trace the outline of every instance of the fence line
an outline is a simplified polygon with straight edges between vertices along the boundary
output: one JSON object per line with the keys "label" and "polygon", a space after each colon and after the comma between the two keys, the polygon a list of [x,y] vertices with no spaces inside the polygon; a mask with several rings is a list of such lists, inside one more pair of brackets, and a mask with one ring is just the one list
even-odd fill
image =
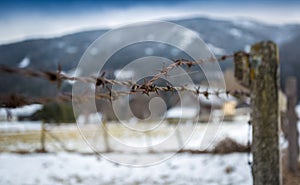
{"label": "fence line", "polygon": [[[19,152],[23,153],[38,152],[57,152],[61,151],[82,153],[83,152],[88,153],[86,152],[93,153],[83,141],[80,134],[75,125],[70,125],[70,127],[62,127],[46,123],[42,123],[40,129],[33,131],[18,132],[14,131],[7,133],[0,134],[0,141],[4,141],[3,142],[0,148],[0,152]],[[187,124],[181,129],[175,129],[176,138],[167,148],[155,149],[150,147],[144,150],[142,153],[157,153],[178,152],[182,153],[186,152],[191,153],[223,153],[242,152],[244,153],[249,151],[249,147],[244,143],[240,143],[236,141],[232,140],[227,141],[227,137],[221,137],[217,140],[212,139],[208,142],[212,142],[215,147],[205,149],[201,147],[197,149],[191,146],[186,146],[182,148],[183,142],[181,137],[184,133],[185,128],[191,126]],[[98,153],[120,152],[133,153],[136,151],[123,150],[125,148],[118,148],[114,143],[111,137],[109,137],[107,132],[101,127],[107,127],[103,125],[101,126],[91,124],[87,124],[83,131],[88,134],[87,136],[90,141],[101,145],[97,150]],[[157,137],[157,135],[153,134],[149,133],[145,133],[145,137],[139,136],[138,138],[146,144],[150,145],[153,138]],[[24,144],[25,148],[19,147],[23,145],[15,146],[15,143],[7,142],[11,139],[14,141],[19,141]],[[173,132],[174,126],[175,125],[170,124],[165,128],[167,132]],[[114,132],[115,125],[106,124],[110,131]],[[124,139],[128,136],[126,130],[123,131],[124,135],[119,137]],[[217,149],[221,142],[223,142],[222,149]],[[196,130],[202,130],[201,124]],[[74,144],[69,145],[70,141]],[[230,144],[234,144],[233,148]],[[202,142],[200,139],[199,144]],[[135,138],[136,136],[131,137]]]}
{"label": "fence line", "polygon": [[[176,60],[168,66],[164,67],[147,82],[141,84],[131,81],[120,81],[113,79],[109,79],[105,77],[105,73],[102,73],[99,78],[95,76],[85,77],[79,77],[69,76],[63,73],[62,73],[60,65],[57,71],[40,71],[28,69],[13,68],[8,66],[0,65],[0,71],[9,74],[17,74],[32,77],[45,79],[51,82],[57,83],[57,89],[61,86],[62,82],[67,80],[93,84],[97,87],[101,87],[109,92],[103,93],[95,93],[95,96],[88,96],[84,94],[75,96],[68,92],[61,93],[54,97],[47,97],[31,98],[16,94],[4,95],[0,96],[0,107],[12,108],[21,107],[25,105],[36,104],[46,104],[50,102],[68,102],[73,100],[76,101],[84,101],[90,98],[101,99],[105,99],[112,101],[121,96],[125,96],[137,93],[142,93],[148,95],[151,93],[159,94],[159,92],[190,92],[196,95],[204,95],[208,100],[210,95],[218,96],[221,94],[231,95],[250,96],[249,92],[244,90],[236,90],[232,91],[224,90],[217,90],[212,92],[208,90],[200,90],[200,86],[191,87],[185,86],[174,86],[167,84],[164,86],[159,86],[154,84],[161,76],[168,76],[168,72],[179,66],[186,66],[189,68],[195,65],[198,65],[207,62],[217,62],[224,61],[235,56],[236,54],[231,55],[224,55],[218,58],[213,58],[203,59],[196,61],[191,61],[183,59]],[[131,91],[115,91],[110,88],[110,85],[116,85],[129,87]],[[243,54],[247,55],[249,54],[245,53]]]}
{"label": "fence line", "polygon": [[[235,76],[244,87],[248,88],[250,92],[246,91],[237,91],[233,92],[227,91],[217,91],[213,92],[207,91],[200,91],[200,87],[175,87],[170,85],[162,86],[158,86],[154,83],[163,76],[168,76],[169,71],[178,66],[183,65],[189,67],[207,62],[218,62],[216,58],[205,59],[197,61],[190,61],[182,59],[174,61],[171,65],[164,67],[148,81],[141,84],[131,81],[119,81],[111,79],[107,79],[104,72],[98,77],[93,76],[89,77],[72,77],[62,73],[60,66],[56,72],[46,71],[36,71],[25,69],[16,69],[5,66],[0,66],[0,71],[13,74],[18,74],[46,79],[52,82],[56,82],[58,89],[64,80],[78,81],[93,84],[97,87],[101,87],[107,90],[108,93],[96,94],[94,98],[101,99],[107,99],[111,101],[120,96],[138,93],[149,95],[149,93],[155,93],[159,94],[159,91],[169,92],[180,91],[186,91],[194,93],[196,95],[204,95],[207,99],[211,95],[217,96],[221,93],[240,95],[250,95],[252,112],[251,117],[251,121],[249,121],[249,131],[252,125],[253,143],[252,141],[251,151],[253,155],[253,161],[252,172],[255,185],[269,184],[280,185],[282,180],[281,173],[279,139],[279,125],[280,121],[279,116],[279,63],[278,48],[276,44],[270,41],[266,41],[252,45],[250,54],[243,52],[238,52],[231,55],[220,56],[219,60],[223,61],[229,58],[234,58],[235,70]],[[27,104],[36,103],[46,103],[50,101],[68,101],[79,98],[92,98],[85,96],[76,97],[66,93],[53,98],[30,99],[17,95],[9,95],[0,99],[2,107],[13,108]],[[108,86],[117,85],[130,87],[130,92],[122,92],[114,91]]]}
{"label": "fence line", "polygon": [[[186,66],[189,68],[196,65],[202,64],[206,62],[218,62],[226,60],[235,56],[233,55],[223,55],[222,57],[216,58],[201,59],[197,61],[191,61],[183,59],[175,60],[173,63],[166,67],[164,67],[156,74],[154,76],[149,82],[139,85],[134,82],[130,81],[119,81],[105,78],[105,73],[102,73],[99,78],[95,76],[85,77],[77,77],[69,76],[63,73],[60,64],[57,71],[40,71],[28,69],[14,68],[4,65],[0,65],[0,71],[11,74],[18,74],[32,77],[43,78],[51,82],[56,82],[58,87],[60,87],[62,81],[68,80],[69,81],[78,81],[80,82],[96,84],[96,86],[115,85],[127,86],[131,87],[136,85],[136,88],[143,86],[144,91],[148,89],[151,93],[151,85],[162,76],[167,76],[168,72],[178,66]],[[249,55],[246,52],[245,55]]]}

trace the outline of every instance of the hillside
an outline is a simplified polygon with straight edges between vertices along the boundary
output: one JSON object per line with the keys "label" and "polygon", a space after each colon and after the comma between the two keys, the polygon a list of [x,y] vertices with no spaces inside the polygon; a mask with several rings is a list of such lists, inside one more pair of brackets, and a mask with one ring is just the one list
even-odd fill
{"label": "hillside", "polygon": [[[264,24],[249,20],[244,20],[228,21],[203,18],[192,18],[188,19],[176,20],[174,22],[197,32],[200,36],[208,45],[216,55],[221,55],[231,53],[238,50],[243,50],[249,48],[249,45],[262,40],[272,40],[279,44],[280,49],[281,67],[281,72],[283,83],[285,77],[291,75],[297,75],[300,82],[300,75],[297,70],[300,66],[299,62],[300,54],[298,51],[298,44],[300,40],[300,25],[287,25],[277,26]],[[29,40],[21,42],[3,45],[0,46],[0,64],[8,65],[14,67],[24,67],[43,70],[56,70],[59,63],[62,67],[63,71],[68,72],[72,71],[77,65],[82,55],[89,45],[97,38],[108,30],[95,30],[91,31],[77,33],[55,38]],[[0,74],[0,94],[11,93],[20,93],[33,96],[47,95],[53,95],[57,92],[54,85],[49,85],[49,82],[39,79],[30,79],[22,77]],[[181,52],[173,52],[172,48],[166,47],[163,49],[149,43],[141,45],[134,45],[119,52],[116,56],[112,57],[111,62],[106,67],[108,73],[125,65],[132,60],[147,54],[146,48],[152,47],[152,53],[156,55],[171,58],[186,58],[185,54]],[[222,69],[232,68],[232,62],[221,63]],[[70,84],[63,84],[62,88],[65,90],[70,90]],[[194,74],[193,78],[202,78]]]}

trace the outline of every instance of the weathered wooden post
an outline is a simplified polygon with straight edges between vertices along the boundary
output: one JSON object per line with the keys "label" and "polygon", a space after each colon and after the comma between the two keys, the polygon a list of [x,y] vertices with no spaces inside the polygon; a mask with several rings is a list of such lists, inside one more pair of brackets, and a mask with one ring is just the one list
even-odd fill
{"label": "weathered wooden post", "polygon": [[111,152],[110,144],[109,143],[109,139],[108,130],[106,118],[102,118],[102,122],[103,138],[105,148],[105,152]]}
{"label": "weathered wooden post", "polygon": [[178,149],[181,149],[184,145],[184,144],[181,134],[180,129],[180,125],[178,125],[176,129],[175,127],[175,132],[177,140],[178,145]]}
{"label": "weathered wooden post", "polygon": [[280,155],[279,144],[279,91],[280,87],[279,82],[279,59],[277,46],[273,42],[267,41],[258,43],[252,46],[249,55],[243,52],[235,53],[235,77],[239,80],[242,85],[250,89],[251,97],[251,101],[252,117],[251,115],[253,130],[252,150],[253,156],[253,167],[252,171],[253,175],[253,181],[254,185],[281,185],[281,179]]}
{"label": "weathered wooden post", "polygon": [[243,86],[248,89],[250,88],[250,70],[249,55],[246,53],[242,51],[240,52],[235,53],[234,58],[234,62],[235,66],[234,71],[234,75],[238,82]]}
{"label": "weathered wooden post", "polygon": [[286,94],[288,102],[287,111],[287,117],[288,121],[287,128],[287,137],[289,145],[288,148],[288,167],[291,172],[296,173],[298,170],[298,159],[299,151],[298,138],[297,121],[298,119],[295,110],[295,108],[297,104],[297,79],[294,77],[288,77],[286,81],[286,87],[285,85]]}
{"label": "weathered wooden post", "polygon": [[43,119],[42,123],[41,134],[40,143],[41,141],[41,147],[40,152],[46,152],[46,148],[45,144],[46,140],[46,134],[45,136],[46,133],[45,122]]}
{"label": "weathered wooden post", "polygon": [[279,82],[279,58],[277,45],[272,42],[266,42],[258,43],[252,46],[250,54],[250,62],[251,68],[250,73],[251,83],[250,87],[251,93],[251,101],[252,115],[253,135],[252,149],[253,155],[253,175],[254,185],[281,185],[281,179],[280,157],[279,142],[279,91],[280,87]]}

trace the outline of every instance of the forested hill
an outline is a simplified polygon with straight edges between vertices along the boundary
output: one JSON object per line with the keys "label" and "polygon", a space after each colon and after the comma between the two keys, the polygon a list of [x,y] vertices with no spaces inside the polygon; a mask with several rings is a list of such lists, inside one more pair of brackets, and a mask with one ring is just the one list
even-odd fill
{"label": "forested hill", "polygon": [[[280,50],[281,68],[282,82],[284,82],[285,77],[291,75],[297,76],[300,83],[300,73],[298,72],[300,68],[300,54],[299,50],[300,36],[300,25],[283,25],[277,26],[265,24],[249,20],[242,20],[228,21],[203,18],[202,17],[172,21],[193,30],[199,34],[201,38],[205,41],[215,54],[219,55],[231,53],[240,50],[248,49],[250,45],[256,42],[264,40],[272,40],[279,44]],[[69,72],[75,69],[82,55],[89,45],[97,38],[108,30],[94,30],[92,31],[86,31],[55,38],[29,40],[16,43],[0,45],[0,64],[8,65],[14,67],[22,67],[46,70],[56,70],[58,65],[62,65],[63,71]],[[40,79],[26,78],[13,75],[0,74],[0,94],[13,93],[21,93],[29,95],[52,95],[56,93],[55,85],[49,85],[49,82]],[[130,48],[132,52],[128,51],[119,54],[110,65],[106,66],[108,71],[118,68],[136,58],[135,53],[148,54],[146,49],[150,47],[146,45],[144,46],[134,46]],[[151,53],[165,56],[171,58],[181,58],[184,56],[182,52],[177,52],[167,47],[163,49],[158,47],[153,47]],[[232,63],[228,62],[226,63],[221,63],[222,69],[233,68]],[[70,85],[64,84],[62,88],[70,89]],[[126,38],[125,34],[122,38]]]}

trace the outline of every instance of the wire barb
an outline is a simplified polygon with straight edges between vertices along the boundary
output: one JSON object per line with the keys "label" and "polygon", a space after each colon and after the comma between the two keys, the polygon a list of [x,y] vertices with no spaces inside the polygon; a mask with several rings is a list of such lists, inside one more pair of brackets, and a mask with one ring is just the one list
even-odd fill
{"label": "wire barb", "polygon": [[[97,93],[92,97],[85,94],[75,96],[69,93],[60,94],[55,97],[27,98],[21,95],[12,94],[0,97],[0,107],[14,108],[36,103],[43,104],[53,101],[60,102],[67,102],[72,100],[72,98],[76,101],[85,101],[90,98],[105,99],[112,101],[121,96],[129,95],[137,93],[141,93],[150,96],[150,93],[161,94],[158,92],[172,92],[172,95],[175,91],[180,92],[186,91],[190,92],[197,96],[204,95],[208,100],[210,95],[218,96],[222,93],[226,93],[227,97],[230,94],[235,96],[236,95],[249,96],[249,93],[242,91],[220,91],[210,92],[207,90],[201,91],[199,86],[194,88],[183,86],[176,87],[167,83],[166,86],[159,86],[154,83],[163,76],[167,76],[171,70],[179,66],[186,66],[190,68],[195,65],[199,65],[208,62],[212,62],[223,61],[233,57],[235,55],[225,55],[218,58],[214,58],[203,59],[196,61],[191,61],[184,59],[175,60],[174,62],[168,66],[162,66],[164,67],[148,81],[144,80],[144,83],[138,84],[132,81],[121,81],[106,78],[106,73],[104,72],[99,76],[81,77],[69,76],[66,74],[62,73],[62,68],[59,64],[57,71],[37,71],[29,69],[14,68],[2,65],[0,65],[0,72],[4,72],[10,74],[17,74],[37,78],[42,78],[57,84],[58,90],[61,86],[62,82],[68,80],[68,81],[88,83],[92,84],[96,87],[100,87],[108,91],[105,93]],[[111,89],[111,85],[115,85],[128,87],[130,90],[127,92],[115,91]]]}

